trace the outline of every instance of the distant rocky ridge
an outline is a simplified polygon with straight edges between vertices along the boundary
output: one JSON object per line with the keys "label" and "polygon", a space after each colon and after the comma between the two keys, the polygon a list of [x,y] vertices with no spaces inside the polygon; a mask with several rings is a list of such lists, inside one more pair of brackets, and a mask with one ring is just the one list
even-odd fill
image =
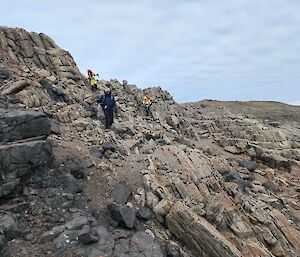
{"label": "distant rocky ridge", "polygon": [[[169,94],[158,87],[142,90],[135,86],[115,80],[99,81],[100,94],[109,82],[118,103],[118,112],[112,131],[105,133],[102,120],[103,114],[95,102],[96,95],[92,93],[70,54],[60,48],[47,35],[27,32],[25,30],[0,27],[0,144],[0,159],[1,167],[0,194],[0,253],[4,256],[43,256],[86,256],[90,257],[107,256],[181,257],[262,256],[300,256],[300,198],[300,126],[296,107],[260,103],[250,104],[207,101],[178,105]],[[145,92],[153,96],[152,117],[146,117],[141,103]],[[254,107],[266,108],[265,112]],[[272,116],[272,109],[279,110]]]}

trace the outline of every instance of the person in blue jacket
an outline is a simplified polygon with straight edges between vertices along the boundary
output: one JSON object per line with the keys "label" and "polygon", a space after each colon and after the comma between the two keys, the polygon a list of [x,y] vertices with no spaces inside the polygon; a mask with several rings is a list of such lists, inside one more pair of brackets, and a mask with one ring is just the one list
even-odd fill
{"label": "person in blue jacket", "polygon": [[99,98],[98,103],[100,103],[101,106],[103,110],[105,117],[105,127],[107,131],[110,128],[114,121],[114,112],[116,109],[116,102],[112,94],[112,92],[110,88],[106,88],[108,89],[105,89],[104,94]]}

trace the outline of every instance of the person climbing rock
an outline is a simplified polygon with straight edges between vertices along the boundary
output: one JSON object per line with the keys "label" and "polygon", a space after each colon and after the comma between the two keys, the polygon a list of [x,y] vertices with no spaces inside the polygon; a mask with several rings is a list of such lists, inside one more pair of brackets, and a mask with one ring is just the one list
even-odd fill
{"label": "person climbing rock", "polygon": [[92,91],[95,92],[97,91],[97,81],[96,76],[98,76],[99,78],[99,74],[97,74],[93,73],[90,69],[86,72],[88,72],[87,78],[91,86]]}
{"label": "person climbing rock", "polygon": [[146,116],[150,116],[151,112],[150,108],[152,104],[152,100],[150,96],[148,95],[146,95],[145,97],[144,95],[143,104],[145,108]]}
{"label": "person climbing rock", "polygon": [[106,88],[103,95],[98,99],[98,102],[101,106],[103,110],[105,118],[105,127],[107,131],[110,128],[114,121],[114,112],[116,109],[116,102],[112,94],[112,92],[110,88]]}

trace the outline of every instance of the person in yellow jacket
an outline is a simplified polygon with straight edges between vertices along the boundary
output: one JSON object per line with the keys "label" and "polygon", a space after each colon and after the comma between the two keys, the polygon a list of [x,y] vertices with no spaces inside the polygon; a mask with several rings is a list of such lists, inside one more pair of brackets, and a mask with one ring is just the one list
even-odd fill
{"label": "person in yellow jacket", "polygon": [[146,112],[146,116],[150,116],[150,107],[152,104],[152,100],[150,96],[149,95],[145,95],[147,96],[144,96],[143,100],[143,104],[145,108]]}
{"label": "person in yellow jacket", "polygon": [[93,73],[90,69],[86,72],[88,72],[87,78],[91,86],[92,91],[95,92],[97,91],[97,81],[96,76],[100,77],[98,76],[100,75]]}

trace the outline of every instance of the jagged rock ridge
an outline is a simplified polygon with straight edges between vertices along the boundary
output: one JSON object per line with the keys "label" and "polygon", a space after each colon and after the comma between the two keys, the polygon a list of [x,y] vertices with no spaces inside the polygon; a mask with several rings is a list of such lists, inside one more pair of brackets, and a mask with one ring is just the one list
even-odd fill
{"label": "jagged rock ridge", "polygon": [[[38,187],[28,177],[24,182],[31,193],[37,188],[42,192],[41,198],[30,199],[27,189],[19,192],[16,197],[28,203],[34,200],[43,212],[27,206],[12,212],[12,202],[18,202],[12,193],[15,187],[10,187],[18,177],[11,176],[11,170],[4,174],[6,182],[0,182],[0,188],[11,197],[1,198],[4,204],[5,215],[12,217],[26,212],[41,221],[48,217],[48,225],[34,225],[32,231],[33,237],[40,238],[39,243],[34,243],[35,248],[31,249],[23,238],[9,243],[16,249],[25,249],[27,253],[14,253],[14,256],[39,256],[38,251],[49,241],[48,256],[142,256],[201,256],[205,257],[236,256],[298,256],[300,248],[299,222],[300,218],[299,195],[300,125],[296,122],[284,123],[262,120],[244,112],[238,113],[232,109],[221,106],[211,106],[207,102],[178,105],[168,93],[159,88],[139,89],[135,86],[115,80],[109,81],[118,104],[118,116],[112,130],[107,133],[103,130],[102,114],[95,102],[95,97],[106,87],[107,81],[99,81],[100,92],[94,95],[69,54],[57,46],[46,36],[18,29],[0,28],[0,80],[1,106],[8,109],[24,106],[42,111],[46,114],[31,112],[22,128],[33,128],[32,133],[24,135],[22,129],[6,127],[0,131],[3,148],[8,149],[23,140],[28,144],[39,142],[51,142],[55,158],[53,171],[58,179],[49,181],[52,186]],[[145,117],[141,102],[145,93],[149,93],[154,99],[152,119]],[[44,129],[37,129],[35,115],[46,121]],[[45,171],[39,169],[31,173],[34,178],[42,178]],[[50,199],[57,191],[63,196]],[[51,210],[53,204],[59,207],[57,212]],[[12,111],[16,120],[18,111]],[[6,238],[3,242],[7,243],[12,238]],[[4,124],[14,124],[8,122],[6,117]],[[60,121],[60,130],[56,127]],[[112,190],[112,199],[108,196]],[[11,220],[11,229],[15,227]],[[49,135],[51,131],[57,135]]]}

